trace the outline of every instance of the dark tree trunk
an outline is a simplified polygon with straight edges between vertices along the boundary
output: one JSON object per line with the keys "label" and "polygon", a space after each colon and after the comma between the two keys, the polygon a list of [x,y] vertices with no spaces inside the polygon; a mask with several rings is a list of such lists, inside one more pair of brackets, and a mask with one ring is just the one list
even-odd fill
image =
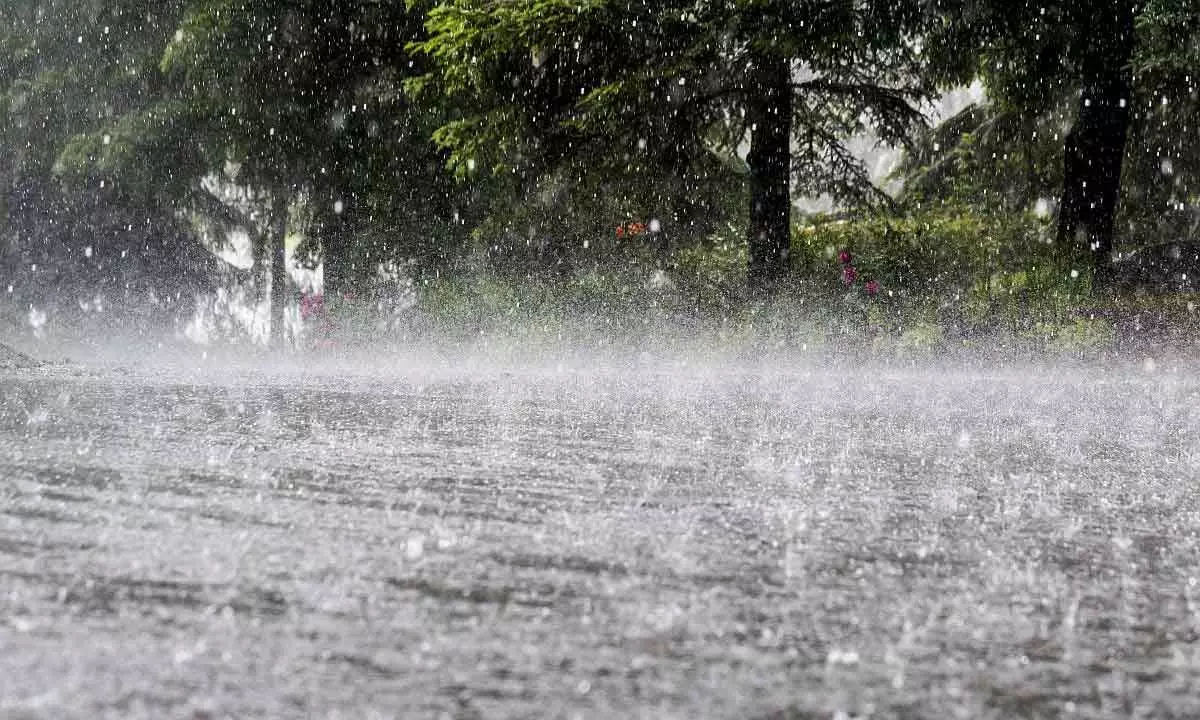
{"label": "dark tree trunk", "polygon": [[789,269],[790,231],[790,142],[792,123],[791,84],[790,62],[785,58],[760,58],[754,71],[755,81],[750,90],[747,105],[748,118],[751,124],[751,146],[747,157],[750,185],[750,203],[748,233],[749,258],[748,281],[753,291],[772,292]]}
{"label": "dark tree trunk", "polygon": [[322,291],[326,298],[336,297],[351,291],[354,270],[350,262],[351,219],[347,215],[353,211],[349,208],[344,208],[341,214],[327,214],[319,224],[320,251],[322,270]]}
{"label": "dark tree trunk", "polygon": [[1130,119],[1131,85],[1129,66],[1134,47],[1134,22],[1136,8],[1129,2],[1104,3],[1093,15],[1092,27],[1083,29],[1087,38],[1081,61],[1081,91],[1076,122],[1065,138],[1064,181],[1059,213],[1058,242],[1065,244],[1085,247],[1092,255],[1098,280],[1102,282],[1110,267],[1115,217],[1119,196],[1121,172]]}
{"label": "dark tree trunk", "polygon": [[289,281],[286,265],[286,236],[288,213],[288,201],[286,195],[282,195],[273,202],[269,230],[267,234],[266,243],[270,258],[269,344],[281,344],[285,339],[285,316]]}

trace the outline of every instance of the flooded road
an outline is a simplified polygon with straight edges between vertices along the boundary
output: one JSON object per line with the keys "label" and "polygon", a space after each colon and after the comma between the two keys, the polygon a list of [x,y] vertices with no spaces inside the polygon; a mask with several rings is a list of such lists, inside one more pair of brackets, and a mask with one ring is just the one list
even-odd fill
{"label": "flooded road", "polygon": [[848,370],[635,363],[625,366],[342,374],[45,368],[0,373],[0,718],[1045,718],[1200,718],[1200,485],[1200,380],[1195,373],[1142,370]]}

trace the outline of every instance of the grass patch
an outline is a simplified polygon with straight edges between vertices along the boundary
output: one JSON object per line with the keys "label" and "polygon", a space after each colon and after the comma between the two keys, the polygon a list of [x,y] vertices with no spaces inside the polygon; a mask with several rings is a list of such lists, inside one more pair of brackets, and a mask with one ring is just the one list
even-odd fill
{"label": "grass patch", "polygon": [[1052,243],[1053,227],[1031,215],[988,216],[950,209],[911,217],[850,219],[817,218],[796,227],[793,237],[793,273],[770,299],[746,292],[746,249],[740,230],[731,226],[702,244],[675,249],[669,254],[625,248],[619,257],[585,256],[569,272],[517,274],[485,267],[412,285],[412,300],[393,316],[389,330],[410,338],[464,343],[503,338],[516,344],[569,343],[577,347],[622,346],[637,348],[683,344],[728,351],[781,348],[884,358],[915,358],[950,353],[1045,354],[1055,356],[1100,357],[1119,352],[1156,352],[1195,344],[1199,298],[1179,295],[1109,296],[1093,291],[1090,272],[1079,256]]}

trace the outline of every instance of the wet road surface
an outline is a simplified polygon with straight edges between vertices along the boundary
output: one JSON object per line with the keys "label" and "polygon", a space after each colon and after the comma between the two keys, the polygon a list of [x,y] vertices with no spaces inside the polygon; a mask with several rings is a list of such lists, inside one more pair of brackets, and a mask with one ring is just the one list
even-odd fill
{"label": "wet road surface", "polygon": [[40,369],[0,371],[0,717],[7,718],[638,718],[1042,718],[1200,717],[1199,382],[1195,373],[1126,369],[1036,371],[757,369],[661,364],[623,367],[330,374]]}

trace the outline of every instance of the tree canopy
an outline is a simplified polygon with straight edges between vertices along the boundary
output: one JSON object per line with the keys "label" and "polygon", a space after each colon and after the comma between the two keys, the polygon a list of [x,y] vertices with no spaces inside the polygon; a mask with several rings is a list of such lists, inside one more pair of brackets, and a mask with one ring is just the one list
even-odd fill
{"label": "tree canopy", "polygon": [[[425,0],[421,2],[236,0],[13,0],[0,9],[0,170],[4,265],[22,287],[58,253],[100,264],[121,253],[160,258],[201,258],[188,266],[210,274],[192,217],[252,234],[259,285],[273,288],[273,317],[283,311],[285,249],[303,235],[299,256],[323,265],[327,287],[351,290],[384,264],[400,262],[416,275],[449,272],[480,262],[560,265],[569,250],[628,222],[647,222],[661,243],[703,244],[719,225],[742,228],[750,287],[768,291],[787,279],[795,200],[823,196],[842,209],[904,212],[853,149],[864,138],[905,149],[906,197],[1019,214],[1038,203],[1057,215],[1059,243],[1084,248],[1103,269],[1117,244],[1137,243],[1170,221],[1185,226],[1197,205],[1198,0],[1106,0],[1102,3],[952,0],[867,3],[854,0]],[[988,99],[935,128],[926,127],[928,112],[942,91],[974,81],[982,83]]]}
{"label": "tree canopy", "polygon": [[415,46],[434,61],[433,76],[424,79],[472,110],[440,128],[434,138],[450,150],[459,174],[476,170],[528,174],[566,167],[581,175],[599,170],[619,176],[679,177],[685,198],[714,177],[714,158],[743,170],[750,192],[748,234],[752,283],[771,283],[786,273],[791,194],[826,195],[845,203],[868,204],[887,200],[846,145],[848,137],[870,130],[883,142],[904,144],[921,118],[917,105],[931,96],[932,87],[924,81],[916,32],[926,18],[915,5],[836,2],[675,3],[657,4],[627,1],[505,3],[488,0],[458,0],[433,7],[427,23],[430,39]]}

